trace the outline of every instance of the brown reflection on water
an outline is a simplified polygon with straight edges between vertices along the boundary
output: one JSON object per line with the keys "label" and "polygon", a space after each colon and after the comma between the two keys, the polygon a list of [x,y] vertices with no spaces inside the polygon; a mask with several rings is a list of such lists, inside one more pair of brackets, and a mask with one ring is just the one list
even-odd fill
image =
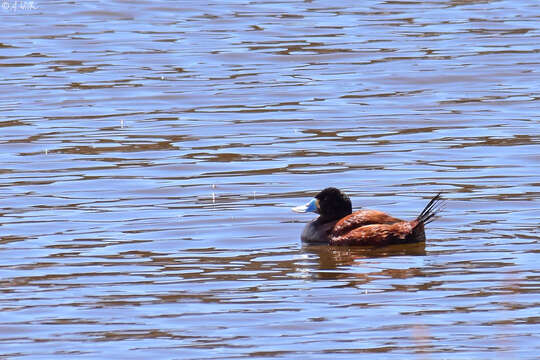
{"label": "brown reflection on water", "polygon": [[336,269],[342,266],[347,266],[352,265],[366,258],[373,258],[393,256],[419,256],[426,255],[425,242],[419,243],[403,244],[380,247],[344,247],[320,245],[307,245],[303,247],[305,251],[316,255],[319,260],[320,270],[329,269]]}

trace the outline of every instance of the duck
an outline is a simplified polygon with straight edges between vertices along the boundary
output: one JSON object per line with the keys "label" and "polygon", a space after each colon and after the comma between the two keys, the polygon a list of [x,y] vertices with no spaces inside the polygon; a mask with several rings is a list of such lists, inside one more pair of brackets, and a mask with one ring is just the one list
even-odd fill
{"label": "duck", "polygon": [[308,223],[302,231],[301,240],[307,243],[325,243],[329,245],[344,246],[380,246],[405,243],[426,242],[425,229],[425,225],[433,221],[444,205],[440,193],[436,194],[414,220],[407,221],[396,218],[378,210],[364,209],[353,212],[351,199],[342,191],[333,187],[328,187],[321,191],[310,201],[306,204],[291,209],[298,213],[305,213],[314,212],[320,216]]}

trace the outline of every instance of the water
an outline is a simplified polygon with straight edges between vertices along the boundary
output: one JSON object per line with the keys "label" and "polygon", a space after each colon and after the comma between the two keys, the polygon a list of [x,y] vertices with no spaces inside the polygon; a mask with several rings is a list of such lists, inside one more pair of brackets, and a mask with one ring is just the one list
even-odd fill
{"label": "water", "polygon": [[[1,4],[0,169],[0,274],[0,356],[4,359],[149,359],[404,359],[535,359],[540,349],[538,238],[539,198],[539,3],[535,1],[255,1],[109,2],[5,1]],[[309,217],[292,213],[289,208],[304,203],[325,186],[338,186],[350,195],[356,207],[377,208],[402,218],[414,218],[433,194],[442,190],[449,203],[443,217],[428,226],[426,243],[377,249],[303,246],[298,238]]]}

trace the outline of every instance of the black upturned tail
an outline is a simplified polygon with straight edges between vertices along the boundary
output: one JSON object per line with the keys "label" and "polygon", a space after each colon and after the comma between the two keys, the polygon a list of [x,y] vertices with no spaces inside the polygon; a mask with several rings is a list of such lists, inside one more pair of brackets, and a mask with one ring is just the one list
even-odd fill
{"label": "black upturned tail", "polygon": [[416,219],[417,223],[427,224],[433,221],[435,216],[442,210],[444,203],[441,197],[440,191],[436,196],[434,196],[422,211]]}

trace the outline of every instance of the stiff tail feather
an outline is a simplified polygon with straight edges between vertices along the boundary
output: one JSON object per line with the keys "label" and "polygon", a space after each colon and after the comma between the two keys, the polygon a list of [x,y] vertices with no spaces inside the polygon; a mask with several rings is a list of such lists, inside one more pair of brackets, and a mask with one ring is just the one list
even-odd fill
{"label": "stiff tail feather", "polygon": [[436,196],[434,196],[418,216],[416,219],[417,222],[425,225],[433,221],[435,216],[443,209],[444,203],[441,197],[440,191]]}

